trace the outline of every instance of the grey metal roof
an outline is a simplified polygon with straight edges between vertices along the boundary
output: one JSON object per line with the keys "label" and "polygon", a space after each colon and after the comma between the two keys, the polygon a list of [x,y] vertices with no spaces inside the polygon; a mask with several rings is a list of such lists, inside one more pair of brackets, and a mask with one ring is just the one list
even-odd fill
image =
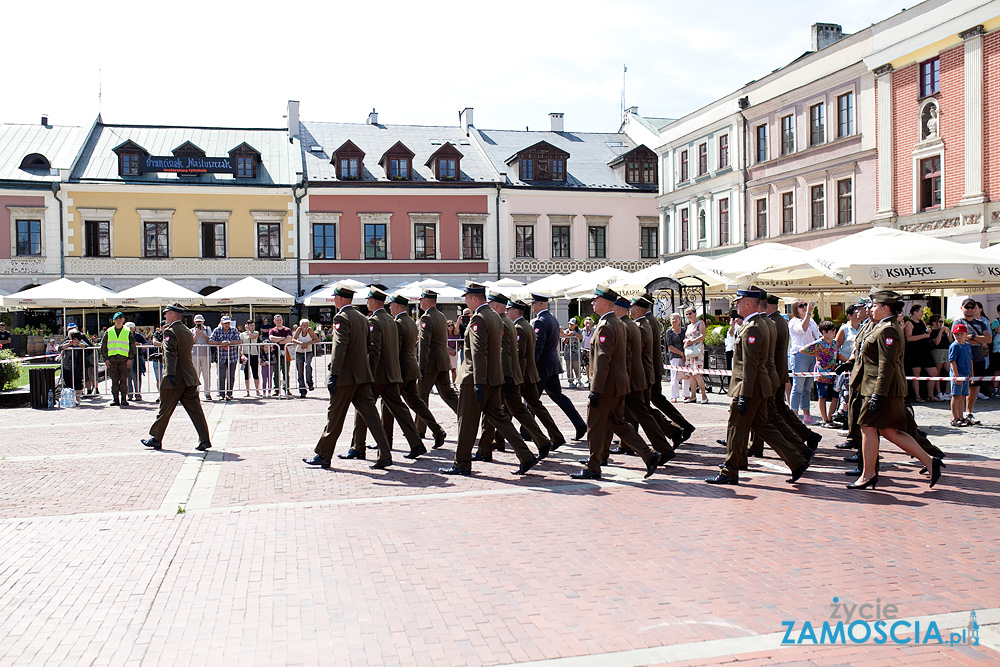
{"label": "grey metal roof", "polygon": [[[58,170],[71,168],[85,138],[87,132],[84,128],[72,126],[45,126],[38,124],[0,124],[0,180],[29,181],[55,181],[59,179]],[[20,169],[21,162],[26,156],[37,153],[42,155],[49,161],[51,170],[47,172],[35,170],[27,171]]]}
{"label": "grey metal roof", "polygon": [[633,117],[650,130],[655,133],[658,133],[665,127],[676,120],[671,118],[662,118],[641,116],[637,114],[633,114]]}
{"label": "grey metal roof", "polygon": [[[637,145],[624,134],[502,130],[476,130],[482,147],[497,170],[508,173],[508,180],[511,185],[565,189],[577,189],[586,188],[648,191],[650,187],[637,187],[626,183],[608,164],[619,155],[634,149]],[[566,183],[557,182],[519,181],[506,162],[511,156],[540,142],[544,141],[569,153],[566,166]]]}
{"label": "grey metal roof", "polygon": [[[76,169],[70,178],[74,180],[109,180],[125,182],[175,184],[179,182],[197,184],[238,185],[265,185],[288,186],[296,184],[298,180],[296,172],[301,171],[301,158],[298,146],[289,142],[285,128],[236,128],[124,125],[98,123],[88,141]],[[148,173],[137,176],[121,177],[118,173],[118,157],[112,149],[129,140],[140,146],[153,156],[170,156],[173,150],[188,141],[203,149],[208,157],[227,156],[231,150],[245,142],[260,152],[261,158],[254,178],[236,178],[229,174],[205,174],[181,179],[176,173]]]}
{"label": "grey metal roof", "polygon": [[478,149],[459,127],[439,126],[379,125],[352,123],[304,122],[300,124],[300,139],[306,176],[310,182],[337,182],[334,167],[331,163],[333,152],[349,140],[364,152],[362,182],[389,182],[384,169],[378,163],[382,155],[397,142],[401,142],[416,155],[412,160],[413,174],[410,182],[438,183],[432,168],[425,165],[429,157],[446,142],[452,143],[462,154],[459,183],[496,183],[500,176],[483,157]]}

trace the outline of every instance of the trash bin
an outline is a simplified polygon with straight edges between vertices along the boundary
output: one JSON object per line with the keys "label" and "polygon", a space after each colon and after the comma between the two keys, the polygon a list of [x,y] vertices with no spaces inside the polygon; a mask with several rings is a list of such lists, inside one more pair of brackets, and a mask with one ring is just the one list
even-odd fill
{"label": "trash bin", "polygon": [[55,389],[56,385],[55,374],[55,367],[29,368],[29,385],[30,401],[32,409],[48,409],[49,392],[51,391],[55,400],[59,400],[55,395]]}

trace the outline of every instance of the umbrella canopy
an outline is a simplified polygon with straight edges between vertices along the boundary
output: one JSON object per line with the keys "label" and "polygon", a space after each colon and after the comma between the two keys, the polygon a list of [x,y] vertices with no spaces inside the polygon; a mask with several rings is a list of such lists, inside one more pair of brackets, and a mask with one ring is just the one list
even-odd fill
{"label": "umbrella canopy", "polygon": [[177,304],[184,306],[197,306],[203,304],[203,296],[195,292],[161,277],[160,276],[107,297],[107,305],[117,307],[160,307],[168,305]]}
{"label": "umbrella canopy", "polygon": [[567,275],[554,274],[530,283],[524,286],[522,290],[525,293],[537,293],[550,294],[554,296],[559,296],[568,287],[572,287],[578,283],[583,277],[587,275],[586,271],[579,270]]}
{"label": "umbrella canopy", "polygon": [[292,295],[255,278],[249,276],[202,298],[206,306],[238,306],[242,305],[259,306],[293,306],[296,300]]}
{"label": "umbrella canopy", "polygon": [[555,296],[564,296],[568,298],[580,298],[594,291],[598,285],[605,284],[615,288],[619,285],[625,285],[631,282],[631,274],[610,266],[604,266],[594,271],[587,273],[569,285],[565,285],[562,289],[551,292]]}
{"label": "umbrella canopy", "polygon": [[464,291],[441,281],[430,278],[401,285],[392,290],[391,293],[397,293],[402,295],[411,300],[418,300],[423,290],[430,289],[438,293],[437,301],[440,303],[464,303]]}
{"label": "umbrella canopy", "polygon": [[683,282],[685,277],[697,276],[710,285],[727,285],[732,279],[725,275],[718,272],[710,259],[697,255],[685,255],[667,261],[661,264],[647,267],[630,275],[629,282],[636,284],[648,285],[655,280],[668,278]]}
{"label": "umbrella canopy", "polygon": [[343,285],[356,291],[356,300],[360,291],[367,286],[365,284],[353,279],[345,279],[328,284],[301,299],[301,303],[308,307],[313,307],[327,305],[332,305],[334,302],[334,292],[338,285]]}
{"label": "umbrella canopy", "polygon": [[3,297],[3,306],[29,309],[34,308],[97,308],[105,305],[105,299],[113,294],[109,290],[82,282],[76,282],[63,277],[52,282],[25,290],[8,296]]}

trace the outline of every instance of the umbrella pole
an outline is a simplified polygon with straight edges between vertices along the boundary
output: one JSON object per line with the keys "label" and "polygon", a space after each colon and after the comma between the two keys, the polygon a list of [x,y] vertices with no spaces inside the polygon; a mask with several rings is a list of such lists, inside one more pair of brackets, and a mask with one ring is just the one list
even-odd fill
{"label": "umbrella pole", "polygon": [[66,308],[67,307],[63,306],[62,311],[63,316],[62,321],[62,328],[65,333],[67,320],[66,319]]}

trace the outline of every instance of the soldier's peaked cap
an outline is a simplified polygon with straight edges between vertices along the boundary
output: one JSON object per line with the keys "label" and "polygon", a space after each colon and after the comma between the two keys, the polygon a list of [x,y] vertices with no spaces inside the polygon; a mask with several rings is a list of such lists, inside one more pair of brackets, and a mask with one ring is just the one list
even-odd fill
{"label": "soldier's peaked cap", "polygon": [[424,289],[421,294],[421,298],[427,298],[431,299],[436,300],[439,294],[433,290],[429,289]]}
{"label": "soldier's peaked cap", "polygon": [[334,291],[335,296],[349,299],[353,299],[355,294],[355,290],[343,284],[337,284]]}
{"label": "soldier's peaked cap", "polygon": [[384,302],[388,299],[388,294],[380,287],[376,285],[371,285],[368,294],[368,298],[374,299],[379,301]]}
{"label": "soldier's peaked cap", "polygon": [[465,285],[464,294],[480,294],[485,296],[486,291],[486,287],[484,285],[477,283],[473,281],[466,281]]}
{"label": "soldier's peaked cap", "polygon": [[391,301],[399,305],[405,306],[409,306],[409,301],[406,297],[401,294],[397,293],[391,297]]}
{"label": "soldier's peaked cap", "polygon": [[184,307],[179,304],[174,304],[164,307],[163,310],[165,312],[175,312],[183,314],[188,312]]}
{"label": "soldier's peaked cap", "polygon": [[648,295],[639,295],[632,300],[632,305],[647,309],[652,307],[653,303]]}
{"label": "soldier's peaked cap", "polygon": [[492,292],[489,297],[489,301],[491,301],[506,305],[509,301],[508,297],[498,292]]}
{"label": "soldier's peaked cap", "polygon": [[603,284],[597,286],[595,290],[595,297],[604,298],[614,303],[619,297],[618,293],[608,286]]}
{"label": "soldier's peaked cap", "polygon": [[872,294],[871,298],[874,303],[889,305],[893,305],[901,299],[901,295],[895,292],[887,290],[881,290]]}
{"label": "soldier's peaked cap", "polygon": [[533,301],[538,302],[546,302],[550,301],[553,297],[546,293],[536,292],[532,292],[531,295]]}

